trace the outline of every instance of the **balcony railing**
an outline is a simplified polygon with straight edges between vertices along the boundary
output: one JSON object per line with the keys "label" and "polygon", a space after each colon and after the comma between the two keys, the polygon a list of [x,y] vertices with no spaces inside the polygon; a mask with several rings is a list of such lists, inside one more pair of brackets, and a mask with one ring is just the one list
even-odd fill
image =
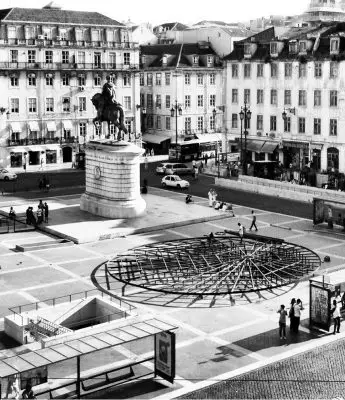
{"label": "balcony railing", "polygon": [[96,41],[74,40],[40,39],[37,38],[33,39],[22,39],[13,38],[9,39],[0,39],[0,45],[17,46],[31,46],[64,47],[79,47],[100,48],[123,49],[132,49],[138,47],[137,43],[131,42],[120,42]]}
{"label": "balcony railing", "polygon": [[100,70],[135,70],[139,69],[139,63],[127,65],[129,64],[111,63],[49,63],[37,62],[33,63],[25,62],[0,62],[0,69],[9,70],[50,70],[91,70],[95,71]]}
{"label": "balcony railing", "polygon": [[77,138],[73,136],[72,137],[64,138],[54,137],[56,138],[40,138],[34,139],[26,138],[14,140],[8,139],[7,142],[9,147],[16,146],[34,145],[47,144],[56,144],[73,143],[77,143]]}

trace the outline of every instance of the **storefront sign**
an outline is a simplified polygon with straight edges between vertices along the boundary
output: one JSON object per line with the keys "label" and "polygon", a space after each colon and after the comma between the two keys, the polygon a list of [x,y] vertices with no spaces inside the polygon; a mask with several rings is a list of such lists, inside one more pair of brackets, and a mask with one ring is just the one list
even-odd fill
{"label": "storefront sign", "polygon": [[175,374],[175,334],[171,332],[160,332],[155,335],[155,375],[159,376],[173,384]]}

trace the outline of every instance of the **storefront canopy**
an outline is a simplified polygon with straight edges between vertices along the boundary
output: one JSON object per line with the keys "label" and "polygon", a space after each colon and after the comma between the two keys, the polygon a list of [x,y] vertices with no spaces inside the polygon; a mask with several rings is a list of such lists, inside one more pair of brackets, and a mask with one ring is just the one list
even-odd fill
{"label": "storefront canopy", "polygon": [[72,122],[69,120],[65,121],[63,121],[63,126],[65,130],[72,130]]}
{"label": "storefront canopy", "polygon": [[55,121],[49,121],[46,123],[47,127],[47,131],[51,132],[52,131],[56,132],[54,131],[56,131],[56,126]]}
{"label": "storefront canopy", "polygon": [[30,131],[37,132],[39,131],[39,126],[37,121],[29,121],[29,123],[28,123]]}
{"label": "storefront canopy", "polygon": [[[251,151],[259,153],[263,150],[261,150],[264,144],[264,141],[252,140],[247,140],[246,149],[249,151]],[[243,143],[243,149],[245,146],[244,140],[243,139],[242,145]]]}
{"label": "storefront canopy", "polygon": [[273,151],[277,148],[278,144],[277,142],[271,141],[265,141],[263,147],[262,146],[261,152],[268,153],[273,153]]}
{"label": "storefront canopy", "polygon": [[156,144],[159,144],[167,140],[169,140],[172,138],[165,136],[158,135],[152,134],[144,134],[142,138],[145,142]]}
{"label": "storefront canopy", "polygon": [[12,122],[11,125],[12,132],[21,132],[21,127],[19,122]]}
{"label": "storefront canopy", "polygon": [[204,143],[213,142],[222,141],[221,134],[209,133],[211,134],[198,134],[196,135],[199,140],[199,143]]}

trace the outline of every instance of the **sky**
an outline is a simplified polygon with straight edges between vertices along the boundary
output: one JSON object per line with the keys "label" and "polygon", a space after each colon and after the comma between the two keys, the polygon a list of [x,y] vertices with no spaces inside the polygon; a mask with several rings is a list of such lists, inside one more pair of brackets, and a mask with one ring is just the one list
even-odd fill
{"label": "sky", "polygon": [[[215,0],[211,1],[207,0],[172,0],[168,1],[158,0],[72,0],[59,0],[55,1],[65,10],[96,11],[101,13],[120,22],[130,20],[135,23],[149,22],[156,25],[166,22],[171,22],[178,21],[187,24],[193,24],[203,20],[217,20],[227,22],[235,22],[246,21],[264,16],[275,15],[292,15],[299,14],[306,10],[310,0]],[[41,8],[47,4],[51,0],[1,0],[1,8],[17,7],[34,8]]]}

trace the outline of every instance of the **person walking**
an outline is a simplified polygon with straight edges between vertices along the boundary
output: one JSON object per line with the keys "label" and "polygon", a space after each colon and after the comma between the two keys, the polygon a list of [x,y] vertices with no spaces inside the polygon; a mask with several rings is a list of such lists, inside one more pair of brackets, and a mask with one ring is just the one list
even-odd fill
{"label": "person walking", "polygon": [[252,217],[252,221],[251,225],[249,229],[251,231],[253,227],[255,227],[255,231],[258,231],[256,224],[256,215],[254,211],[254,210],[251,211]]}
{"label": "person walking", "polygon": [[281,305],[279,310],[276,312],[280,314],[279,319],[279,333],[280,339],[286,339],[286,320],[287,312],[285,309],[285,305]]}
{"label": "person walking", "polygon": [[338,306],[337,300],[333,300],[333,307],[331,311],[334,321],[334,330],[333,334],[340,333],[340,323],[341,325],[340,318],[341,316],[340,311],[339,304]]}
{"label": "person walking", "polygon": [[238,231],[240,239],[240,243],[242,243],[244,234],[244,228],[243,226],[239,221],[238,226],[239,226]]}
{"label": "person walking", "polygon": [[9,215],[10,219],[15,219],[16,215],[16,214],[14,210],[13,206],[10,207]]}
{"label": "person walking", "polygon": [[47,223],[48,223],[49,212],[49,208],[47,202],[46,203],[45,201],[43,210],[44,212],[44,222]]}
{"label": "person walking", "polygon": [[294,298],[292,298],[290,305],[289,313],[290,323],[290,331],[293,332],[294,332],[295,321],[294,318],[294,306],[296,302],[296,299]]}

